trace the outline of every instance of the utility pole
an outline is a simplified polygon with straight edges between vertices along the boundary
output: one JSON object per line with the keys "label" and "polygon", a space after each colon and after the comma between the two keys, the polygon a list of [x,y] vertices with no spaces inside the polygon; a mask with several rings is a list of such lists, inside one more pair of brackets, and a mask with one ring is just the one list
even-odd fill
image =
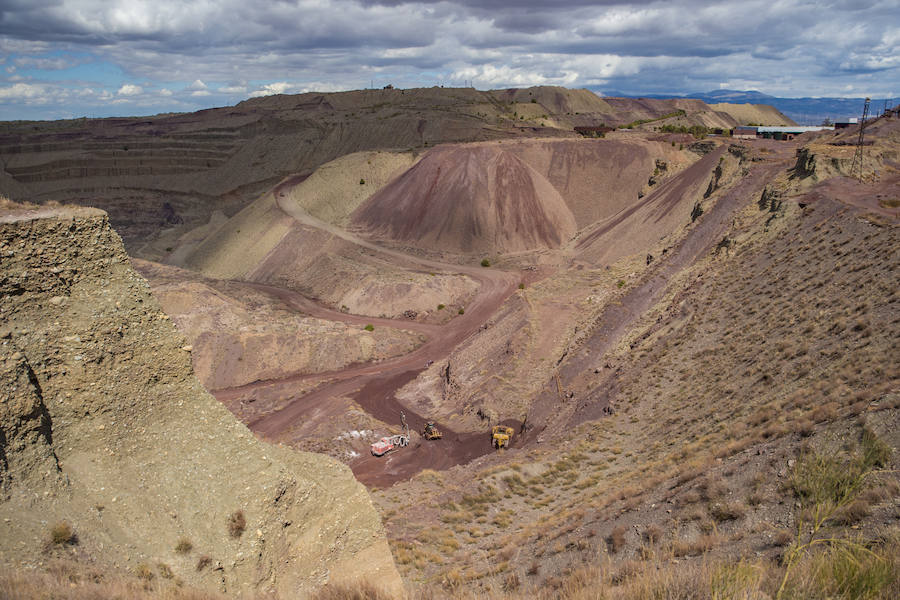
{"label": "utility pole", "polygon": [[862,182],[863,145],[864,143],[864,132],[868,115],[870,103],[870,98],[866,96],[862,117],[860,121],[858,141],[856,151],[851,168],[851,177],[855,172],[859,181]]}

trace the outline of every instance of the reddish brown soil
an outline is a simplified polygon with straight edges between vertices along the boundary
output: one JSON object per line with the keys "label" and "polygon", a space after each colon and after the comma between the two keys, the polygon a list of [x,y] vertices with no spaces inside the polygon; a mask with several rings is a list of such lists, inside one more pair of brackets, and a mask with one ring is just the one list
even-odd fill
{"label": "reddish brown soil", "polygon": [[[376,253],[422,268],[462,273],[478,281],[480,290],[463,315],[442,326],[424,326],[416,329],[429,336],[429,340],[414,352],[399,358],[314,376],[301,375],[220,391],[215,395],[227,405],[250,393],[259,399],[290,398],[281,408],[249,423],[253,430],[270,439],[291,443],[301,440],[314,424],[341,417],[342,405],[331,401],[336,398],[351,398],[369,414],[387,424],[399,424],[402,411],[412,429],[420,432],[428,415],[418,415],[398,402],[394,392],[417,376],[430,361],[438,361],[448,356],[452,349],[487,321],[514,290],[521,274],[439,263],[379,247],[342,231],[328,231]],[[615,345],[630,324],[658,299],[669,279],[712,248],[727,231],[733,215],[752,196],[757,195],[775,172],[788,165],[793,147],[784,144],[766,162],[754,163],[746,177],[716,203],[666,259],[657,262],[642,282],[602,315],[599,325],[579,351],[563,362],[559,374],[563,391],[578,390],[574,399],[560,408],[555,380],[549,383],[528,417],[529,424],[540,424],[536,430],[515,437],[516,445],[534,443],[548,425],[564,426],[601,415],[606,404],[606,383],[597,386],[597,378],[590,375],[597,357]],[[383,458],[361,457],[350,463],[357,477],[367,485],[384,486],[409,477],[423,469],[444,469],[492,451],[487,434],[462,434],[439,422],[445,439],[434,442],[414,441],[414,448],[399,450]],[[640,218],[668,213],[686,189],[703,184],[725,149],[721,148],[703,158],[697,165],[665,183],[638,206],[651,209]],[[323,309],[300,295],[275,288],[257,287],[281,298],[285,303],[311,314],[360,324],[374,320]],[[613,242],[603,238],[636,212],[628,212],[588,238],[582,248]],[[319,385],[311,392],[301,395],[290,390],[299,383]],[[386,319],[377,321],[384,326],[405,327],[408,322]],[[429,176],[440,179],[443,165],[435,163]],[[397,226],[411,236],[415,228],[398,220]],[[454,212],[449,193],[445,197],[447,211]],[[423,225],[414,214],[408,221]],[[404,194],[392,196],[400,203]],[[471,156],[459,156],[460,160],[471,160]]]}
{"label": "reddish brown soil", "polygon": [[[514,290],[520,279],[519,275],[491,269],[450,265],[403,255],[404,260],[417,262],[422,268],[463,273],[480,283],[478,295],[467,305],[466,312],[442,326],[415,324],[409,321],[361,317],[328,310],[294,292],[254,283],[255,288],[276,296],[290,306],[313,315],[357,324],[368,323],[412,329],[429,335],[429,340],[414,352],[397,359],[353,367],[336,372],[312,375],[300,374],[275,381],[258,382],[250,385],[216,391],[215,396],[229,407],[249,393],[260,400],[291,398],[284,407],[250,423],[251,429],[270,439],[289,442],[301,439],[310,419],[319,422],[338,417],[340,409],[328,401],[333,398],[350,395],[366,412],[384,422],[399,424],[402,411],[413,429],[421,430],[426,418],[407,409],[396,400],[394,392],[424,369],[429,361],[437,361],[447,356],[454,347],[482,325]],[[351,465],[359,480],[371,485],[386,485],[408,477],[425,468],[447,468],[491,451],[489,441],[478,435],[458,434],[444,424],[437,424],[445,433],[443,441],[429,444],[422,453],[402,450],[393,453],[388,460],[360,459]],[[295,398],[291,386],[312,381],[320,384],[313,392]],[[370,249],[378,251],[377,247],[363,242]],[[383,250],[390,255],[399,254],[392,250]]]}
{"label": "reddish brown soil", "polygon": [[867,183],[846,177],[835,177],[827,180],[815,187],[801,200],[805,202],[815,202],[823,198],[827,198],[883,216],[893,218],[900,217],[900,175],[893,175],[875,183]]}
{"label": "reddish brown soil", "polygon": [[[764,187],[778,171],[789,166],[794,145],[785,144],[777,148],[770,159],[758,163],[702,217],[686,238],[651,269],[640,284],[630,290],[617,302],[610,305],[597,320],[598,326],[576,352],[562,363],[558,373],[563,390],[574,395],[569,404],[560,408],[557,401],[559,393],[555,379],[548,382],[528,417],[528,422],[540,424],[533,432],[539,435],[551,423],[571,425],[601,417],[609,407],[609,398],[615,395],[615,365],[598,365],[597,360],[616,345],[628,328],[660,298],[670,278],[710,251],[727,233],[735,212],[744,206],[749,199],[758,197]],[[647,203],[659,203],[664,207],[674,191],[690,182],[675,179],[647,199]],[[717,161],[718,153],[711,153],[699,161]],[[709,172],[698,167],[697,173]],[[690,177],[690,168],[684,175]]]}
{"label": "reddish brown soil", "polygon": [[449,252],[494,254],[544,248],[558,248],[575,233],[575,220],[563,199],[550,182],[518,157],[496,144],[437,147],[400,177],[377,192],[353,214],[352,224],[374,236],[407,243],[424,248],[439,248]]}
{"label": "reddish brown soil", "polygon": [[641,201],[622,211],[609,221],[587,235],[578,243],[577,249],[582,251],[588,248],[597,240],[614,230],[631,216],[644,207],[652,207],[656,209],[660,218],[672,210],[674,206],[681,201],[689,189],[705,182],[708,178],[709,174],[725,151],[725,147],[721,146],[709,153],[679,175],[666,181],[654,192]]}

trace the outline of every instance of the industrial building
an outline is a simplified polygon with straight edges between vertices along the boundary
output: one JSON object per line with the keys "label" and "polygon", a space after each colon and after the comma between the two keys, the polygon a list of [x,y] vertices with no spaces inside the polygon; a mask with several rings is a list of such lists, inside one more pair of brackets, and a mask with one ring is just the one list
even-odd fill
{"label": "industrial building", "polygon": [[814,131],[833,130],[834,126],[796,126],[739,126],[734,128],[732,136],[736,138],[743,139],[763,138],[781,140],[790,140],[799,135],[807,132]]}

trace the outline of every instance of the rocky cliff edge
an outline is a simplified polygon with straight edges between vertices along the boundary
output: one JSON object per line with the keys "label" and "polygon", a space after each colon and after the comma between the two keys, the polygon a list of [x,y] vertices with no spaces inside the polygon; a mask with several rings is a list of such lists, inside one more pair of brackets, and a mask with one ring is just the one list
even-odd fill
{"label": "rocky cliff edge", "polygon": [[[292,451],[260,442],[202,387],[192,372],[189,347],[150,294],[148,285],[131,267],[120,240],[101,210],[5,208],[0,214],[0,565],[37,569],[60,557],[126,573],[158,572],[189,584],[233,595],[273,593],[284,598],[303,597],[324,584],[366,579],[397,596],[403,592],[379,519],[368,494],[346,466],[324,456]],[[71,527],[72,539],[52,542],[51,529],[62,522]]]}

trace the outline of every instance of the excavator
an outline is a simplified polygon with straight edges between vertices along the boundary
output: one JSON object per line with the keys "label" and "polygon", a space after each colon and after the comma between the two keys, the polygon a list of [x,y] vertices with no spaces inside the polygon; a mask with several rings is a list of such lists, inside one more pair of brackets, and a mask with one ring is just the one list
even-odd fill
{"label": "excavator", "polygon": [[508,446],[513,435],[514,431],[511,427],[497,425],[492,427],[492,443],[493,447],[499,450]]}
{"label": "excavator", "polygon": [[427,440],[436,440],[442,438],[442,432],[437,428],[433,422],[427,422],[424,428],[423,433],[423,437]]}

